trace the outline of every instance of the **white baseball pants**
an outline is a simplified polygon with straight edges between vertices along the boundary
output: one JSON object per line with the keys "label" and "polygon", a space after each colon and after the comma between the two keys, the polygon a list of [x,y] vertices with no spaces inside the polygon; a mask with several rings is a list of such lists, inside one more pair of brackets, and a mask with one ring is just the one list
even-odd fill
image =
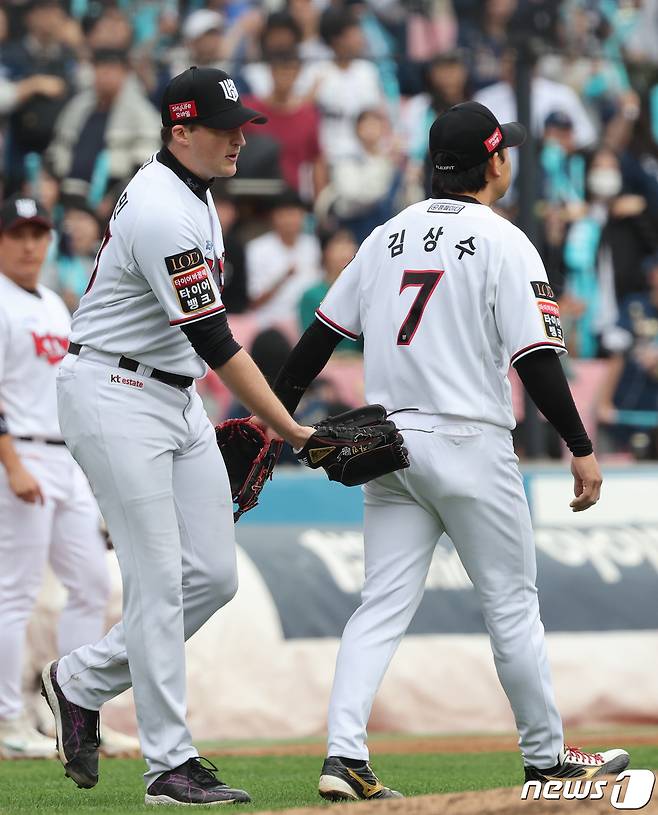
{"label": "white baseball pants", "polygon": [[343,633],[329,709],[328,755],[367,760],[366,729],[373,701],[391,659],[420,602],[435,545],[444,531],[450,536],[479,597],[492,648],[497,674],[512,708],[520,737],[519,744],[525,763],[544,768],[553,766],[563,745],[562,726],[553,691],[537,597],[535,550],[529,510],[509,431],[492,425],[447,423],[438,417],[405,413],[395,417],[409,451],[411,466],[365,485],[365,579],[361,605],[350,618]]}
{"label": "white baseball pants", "polygon": [[62,431],[73,454],[86,473],[106,521],[117,554],[123,581],[123,618],[99,643],[76,650],[59,661],[58,680],[67,698],[83,707],[94,710],[132,685],[142,749],[149,768],[145,776],[147,785],[162,773],[197,755],[186,724],[186,683],[184,642],[238,590],[232,504],[227,474],[213,429],[195,389],[178,389],[137,373],[109,366],[113,358],[84,349],[79,357],[66,356],[58,378],[58,405]]}
{"label": "white baseball pants", "polygon": [[85,643],[95,641],[103,634],[109,587],[105,543],[100,531],[100,516],[86,479],[66,447],[16,440],[14,444],[24,465],[38,481],[44,496],[44,504],[29,504],[17,498],[10,489],[4,468],[0,467],[0,633],[0,719],[15,718],[21,714],[23,707],[21,688],[27,625],[40,589],[48,561],[68,593],[67,601],[59,619],[58,638],[59,653],[64,653]]}

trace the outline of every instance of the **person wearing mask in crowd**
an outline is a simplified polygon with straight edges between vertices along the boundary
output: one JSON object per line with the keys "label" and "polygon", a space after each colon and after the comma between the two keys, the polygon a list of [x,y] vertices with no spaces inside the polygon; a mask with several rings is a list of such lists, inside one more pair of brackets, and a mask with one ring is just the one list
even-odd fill
{"label": "person wearing mask in crowd", "polygon": [[618,305],[629,293],[642,290],[647,286],[640,271],[642,258],[657,249],[656,224],[647,211],[646,200],[641,196],[625,193],[617,154],[602,146],[592,155],[587,175],[587,208],[583,215],[572,223],[567,235],[565,247],[565,260],[567,268],[567,290],[586,307],[578,323],[579,354],[586,358],[598,355],[600,342],[606,343],[606,333],[613,331],[618,318]]}
{"label": "person wearing mask in crowd", "polygon": [[[249,88],[249,93],[255,98],[267,98],[273,91],[274,81],[272,63],[279,55],[295,53],[299,47],[301,41],[302,33],[295,19],[286,11],[271,13],[265,23],[260,39],[260,53],[261,59],[244,65],[242,75]],[[295,78],[295,92],[299,95],[300,89],[304,87],[304,71],[301,65]]]}
{"label": "person wearing mask in crowd", "polygon": [[319,34],[319,25],[321,13],[321,6],[313,0],[287,0],[287,10],[296,22],[301,32],[301,40],[299,44],[299,53],[301,58],[305,63],[310,64],[321,61],[332,60],[333,52],[322,40]]}
{"label": "person wearing mask in crowd", "polygon": [[47,153],[58,176],[67,180],[63,187],[66,193],[83,195],[95,206],[115,184],[121,183],[158,148],[160,124],[157,112],[149,102],[129,66],[127,55],[121,51],[103,50],[93,54],[94,78],[93,87],[78,94],[67,104],[57,121],[54,138]]}
{"label": "person wearing mask in crowd", "polygon": [[306,79],[310,93],[321,113],[321,146],[330,165],[358,151],[358,142],[356,134],[356,119],[363,110],[384,106],[385,99],[377,70],[370,61],[363,59],[364,39],[357,19],[350,10],[330,7],[323,12],[320,23],[320,34],[327,45],[332,49],[334,57],[333,61],[317,63],[309,68]]}
{"label": "person wearing mask in crowd", "polygon": [[[327,166],[320,145],[320,115],[315,105],[294,92],[301,68],[301,63],[297,50],[272,53],[270,66],[272,81],[271,91],[263,97],[247,98],[247,103],[263,111],[269,121],[258,130],[275,138],[280,146],[279,161],[285,183],[300,194],[306,200],[312,200],[327,184]],[[255,129],[253,125],[246,128],[247,132]]]}
{"label": "person wearing mask in crowd", "polygon": [[611,354],[607,362],[607,372],[600,394],[597,412],[599,422],[604,425],[615,446],[628,450],[633,436],[637,433],[647,444],[654,435],[653,448],[641,452],[651,458],[658,458],[658,449],[654,429],[658,420],[658,253],[646,257],[640,268],[646,278],[646,290],[630,293],[620,305],[617,330],[605,337],[605,348]]}
{"label": "person wearing mask in crowd", "polygon": [[303,202],[293,190],[287,190],[274,201],[271,216],[271,230],[246,244],[247,287],[251,309],[263,329],[277,323],[294,321],[299,298],[305,290],[320,279],[320,249],[318,239],[313,235],[305,234],[303,230],[306,213]]}
{"label": "person wearing mask in crowd", "polygon": [[59,0],[32,0],[27,8],[24,19],[26,32],[24,38],[3,48],[4,80],[10,84],[0,88],[0,98],[5,97],[4,112],[12,111],[8,125],[5,153],[5,194],[11,194],[18,191],[25,177],[25,157],[31,152],[42,153],[52,138],[56,120],[74,89],[76,66],[76,55],[62,40],[67,18],[63,5]]}
{"label": "person wearing mask in crowd", "polygon": [[315,207],[316,216],[321,224],[328,225],[334,219],[342,226],[350,230],[359,245],[375,227],[391,218],[395,211],[397,195],[402,177],[401,156],[396,151],[389,121],[380,109],[363,111],[357,118],[356,131],[358,142],[355,152],[332,166],[329,185],[318,196]]}

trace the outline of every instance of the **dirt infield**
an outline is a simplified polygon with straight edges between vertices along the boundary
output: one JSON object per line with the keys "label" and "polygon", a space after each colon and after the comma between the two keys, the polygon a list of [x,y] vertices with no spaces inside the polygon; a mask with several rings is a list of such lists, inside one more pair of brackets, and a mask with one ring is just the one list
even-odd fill
{"label": "dirt infield", "polygon": [[[371,740],[370,746],[373,753],[398,753],[405,754],[428,753],[475,753],[513,751],[517,749],[517,736],[510,735],[470,735],[375,738]],[[658,741],[658,730],[654,728],[638,730],[622,730],[591,732],[576,732],[567,734],[567,742],[578,746],[596,744],[599,749],[620,745],[627,747],[646,745],[655,746]],[[207,755],[271,756],[325,755],[325,741],[229,746],[206,750]]]}
{"label": "dirt infield", "polygon": [[[579,812],[585,812],[589,815],[606,815],[620,811],[613,807],[608,800],[553,801],[539,800],[521,801],[518,788],[513,789],[498,789],[479,792],[455,793],[440,795],[421,796],[402,800],[369,802],[358,803],[358,810],[351,804],[332,805],[331,810],[332,815],[379,815],[524,815],[560,815],[574,813],[574,807],[579,807]],[[274,812],[263,812],[258,815],[327,815],[327,806],[300,808]],[[641,810],[642,815],[658,815],[658,800],[652,802]]]}

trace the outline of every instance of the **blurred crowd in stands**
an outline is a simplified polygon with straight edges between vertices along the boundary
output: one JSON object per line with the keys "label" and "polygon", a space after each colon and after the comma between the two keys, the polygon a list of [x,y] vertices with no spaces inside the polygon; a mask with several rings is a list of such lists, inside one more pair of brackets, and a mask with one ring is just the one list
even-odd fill
{"label": "blurred crowd in stands", "polygon": [[[428,129],[434,117],[448,106],[472,98],[488,105],[502,122],[515,119],[519,58],[531,63],[531,122],[536,160],[538,245],[559,300],[570,353],[565,364],[574,377],[587,369],[601,443],[606,449],[654,459],[658,421],[658,0],[113,0],[4,0],[0,8],[0,148],[3,194],[22,190],[40,199],[55,217],[57,232],[43,281],[61,293],[72,311],[83,294],[107,219],[125,182],[160,145],[159,99],[168,80],[190,65],[221,67],[232,75],[245,102],[270,117],[265,127],[248,126],[236,178],[216,182],[212,190],[226,237],[225,300],[237,338],[256,350],[263,369],[275,371],[329,287],[371,229],[407,205],[429,195]],[[307,401],[307,410],[361,401],[359,345],[342,342],[332,372],[320,381]],[[215,419],[234,409],[214,380],[204,387]],[[498,208],[506,218],[518,218],[517,183]]]}

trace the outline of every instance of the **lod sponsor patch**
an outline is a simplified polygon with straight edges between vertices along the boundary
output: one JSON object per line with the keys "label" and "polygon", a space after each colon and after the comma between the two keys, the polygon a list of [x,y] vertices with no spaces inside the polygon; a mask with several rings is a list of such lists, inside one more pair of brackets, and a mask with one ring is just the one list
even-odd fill
{"label": "lod sponsor patch", "polygon": [[536,297],[545,300],[556,302],[556,298],[553,290],[549,283],[545,281],[531,281],[530,284]]}
{"label": "lod sponsor patch", "polygon": [[179,304],[183,313],[188,314],[192,312],[201,311],[216,302],[215,293],[208,275],[208,269],[204,262],[202,266],[173,276],[171,280],[177,295]]}
{"label": "lod sponsor patch", "polygon": [[431,213],[457,214],[462,211],[465,207],[463,204],[457,204],[442,202],[437,202],[430,205],[427,211]]}
{"label": "lod sponsor patch", "polygon": [[544,325],[545,334],[548,338],[562,342],[563,340],[563,333],[560,320],[559,306],[553,302],[543,301],[539,300],[537,303]]}
{"label": "lod sponsor patch", "polygon": [[192,270],[204,264],[204,258],[202,252],[197,248],[192,248],[175,255],[169,256],[164,258],[167,269],[170,275],[173,275],[185,271]]}

